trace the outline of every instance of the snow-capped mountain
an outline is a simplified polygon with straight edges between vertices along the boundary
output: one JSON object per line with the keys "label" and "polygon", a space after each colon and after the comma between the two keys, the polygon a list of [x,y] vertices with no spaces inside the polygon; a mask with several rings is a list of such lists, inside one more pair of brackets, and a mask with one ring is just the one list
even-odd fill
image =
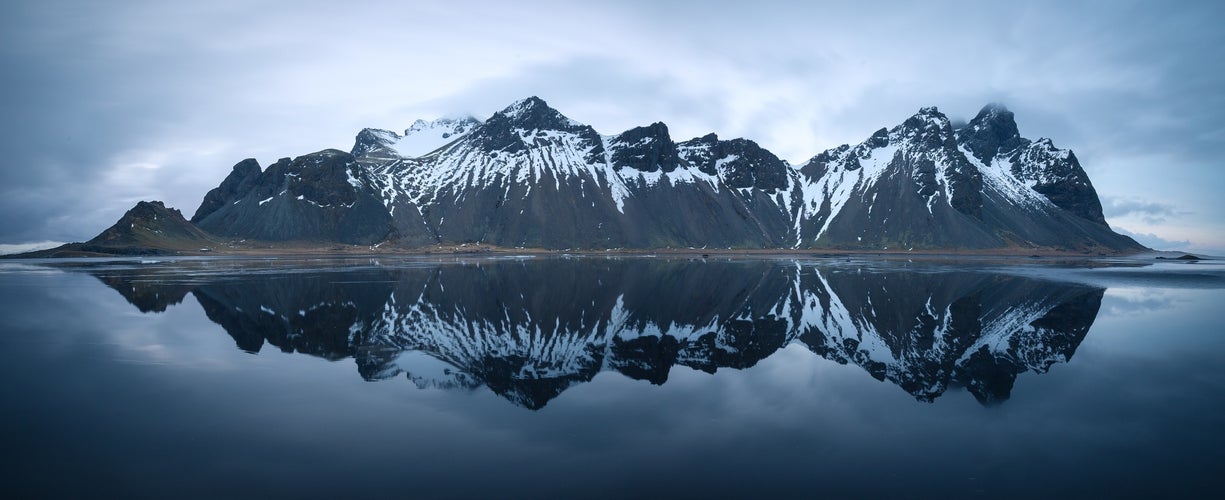
{"label": "snow-capped mountain", "polygon": [[949,120],[934,108],[925,108],[895,128],[878,130],[868,140],[853,147],[843,146],[823,152],[799,167],[803,198],[796,221],[799,243],[804,246],[873,247],[877,246],[960,247],[980,248],[1004,245],[983,222],[983,174],[966,160],[957,147]]}
{"label": "snow-capped mountain", "polygon": [[1055,149],[1049,140],[1030,141],[1020,137],[1011,113],[996,105],[987,106],[970,124],[956,131],[936,108],[924,108],[895,128],[879,130],[863,143],[831,149],[793,166],[748,139],[722,140],[713,134],[681,142],[673,141],[665,124],[657,123],[606,136],[531,97],[517,102],[481,121],[471,118],[416,122],[401,135],[387,130],[362,129],[350,153],[329,150],[280,161],[262,172],[253,160],[241,161],[219,187],[209,192],[192,221],[218,235],[275,240],[317,240],[364,244],[389,242],[406,247],[440,243],[484,243],[508,247],[581,248],[641,248],[688,247],[896,249],[1036,247],[1099,252],[1135,251],[1142,247],[1106,227],[1096,193],[1072,152]]}
{"label": "snow-capped mountain", "polygon": [[1102,225],[1106,225],[1099,198],[1091,182],[1072,151],[1056,149],[1051,140],[1043,138],[1033,142],[1020,136],[1012,113],[1001,105],[989,104],[969,123],[955,132],[960,146],[968,159],[975,160],[980,168],[1000,173],[995,176],[1004,180],[1007,174],[1047,199],[1053,204],[1076,215]]}
{"label": "snow-capped mountain", "polygon": [[570,387],[590,380],[601,371],[613,371],[661,385],[678,366],[707,372],[749,368],[789,344],[798,344],[827,359],[860,366],[875,378],[892,382],[921,401],[932,401],[953,386],[964,386],[985,405],[1007,399],[1016,376],[1026,371],[1041,372],[1069,360],[1093,323],[1103,295],[1101,288],[972,271],[925,272],[921,269],[868,269],[852,264],[763,261],[719,262],[661,261],[652,259],[537,259],[343,271],[296,272],[273,279],[242,279],[250,270],[194,275],[186,285],[146,278],[142,269],[98,275],[143,311],[161,311],[192,293],[210,319],[223,327],[241,349],[256,352],[266,345],[334,360],[353,358],[361,375],[370,381],[404,377],[419,387],[469,390],[485,387],[519,405],[538,409]]}

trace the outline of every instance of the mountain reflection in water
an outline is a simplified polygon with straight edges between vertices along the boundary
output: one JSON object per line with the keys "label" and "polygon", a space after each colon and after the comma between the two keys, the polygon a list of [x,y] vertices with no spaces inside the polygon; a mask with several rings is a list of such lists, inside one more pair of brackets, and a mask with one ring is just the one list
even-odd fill
{"label": "mountain reflection in water", "polygon": [[950,388],[964,387],[983,405],[1007,400],[1017,375],[1029,371],[1044,373],[1055,363],[1069,361],[1096,318],[1105,289],[983,271],[897,266],[876,267],[818,261],[540,258],[401,265],[367,265],[283,270],[245,266],[202,267],[204,272],[159,275],[157,268],[111,268],[89,271],[143,312],[163,311],[193,295],[211,320],[224,328],[242,350],[258,353],[266,345],[332,360],[353,358],[363,379],[382,380],[404,375],[419,387],[472,390],[482,385],[517,405],[538,410],[571,386],[589,381],[600,371],[613,370],[632,378],[663,385],[675,365],[713,373],[721,368],[747,369],[789,344],[798,343],[828,360],[858,365],[876,379],[892,382],[921,401],[933,401]]}

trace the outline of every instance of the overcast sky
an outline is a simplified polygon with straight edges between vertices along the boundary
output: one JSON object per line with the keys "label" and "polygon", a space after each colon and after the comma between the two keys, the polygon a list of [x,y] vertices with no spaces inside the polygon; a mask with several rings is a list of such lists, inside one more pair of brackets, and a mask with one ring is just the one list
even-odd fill
{"label": "overcast sky", "polygon": [[211,1],[46,1],[5,3],[0,9],[0,72],[4,154],[0,182],[0,244],[89,240],[140,200],[162,200],[189,216],[241,158],[256,157],[262,164],[327,148],[348,149],[363,126],[403,131],[414,119],[467,114],[484,118],[517,99],[536,94],[566,115],[608,134],[663,120],[678,141],[716,131],[721,137],[749,137],[795,164],[837,144],[862,142],[877,128],[898,124],[922,107],[935,105],[952,118],[969,119],[987,102],[1002,102],[1015,112],[1023,136],[1052,138],[1057,146],[1074,150],[1096,186],[1111,225],[1154,247],[1225,254],[1225,155],[1225,2],[948,2],[583,2],[397,2]]}

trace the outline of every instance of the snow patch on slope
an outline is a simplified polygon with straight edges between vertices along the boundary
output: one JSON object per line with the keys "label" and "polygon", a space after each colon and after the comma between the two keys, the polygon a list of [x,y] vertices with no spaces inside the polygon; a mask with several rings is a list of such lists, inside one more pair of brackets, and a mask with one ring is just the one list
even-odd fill
{"label": "snow patch on slope", "polygon": [[959,146],[959,150],[974,167],[981,173],[985,188],[992,188],[1012,203],[1024,207],[1036,209],[1053,207],[1053,205],[1046,197],[1035,191],[1029,185],[1013,176],[1011,163],[1007,157],[1001,155],[993,159],[990,165],[984,164],[963,146]]}
{"label": "snow patch on slope", "polygon": [[442,118],[432,121],[416,120],[405,132],[403,136],[389,142],[389,147],[399,156],[403,158],[414,158],[424,156],[462,137],[476,127],[480,122],[474,118],[468,117],[459,119]]}
{"label": "snow patch on slope", "polygon": [[[847,151],[837,162],[831,162],[831,166],[826,174],[816,181],[802,188],[805,212],[809,217],[815,216],[823,203],[828,200],[830,204],[830,211],[816,237],[818,239],[829,229],[830,225],[854,193],[863,193],[876,183],[901,149],[897,144],[889,144],[880,148],[870,149],[861,146]],[[853,158],[858,160],[859,168],[849,169],[846,163]]]}

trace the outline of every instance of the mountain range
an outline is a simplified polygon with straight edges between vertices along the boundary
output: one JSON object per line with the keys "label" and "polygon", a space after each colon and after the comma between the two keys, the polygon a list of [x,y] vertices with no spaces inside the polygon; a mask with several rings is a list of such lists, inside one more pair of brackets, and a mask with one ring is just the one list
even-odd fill
{"label": "mountain range", "polygon": [[[826,150],[799,164],[790,164],[749,139],[722,139],[713,133],[677,143],[662,122],[607,135],[569,118],[534,96],[514,103],[482,121],[472,117],[417,121],[402,133],[377,129],[360,130],[350,151],[330,149],[278,161],[263,169],[255,159],[241,160],[217,187],[208,192],[188,223],[203,232],[197,239],[178,239],[162,247],[219,247],[218,241],[304,242],[310,244],[376,245],[408,249],[439,245],[479,244],[505,248],[576,249],[641,249],[684,248],[890,250],[1044,251],[1113,254],[1145,250],[1139,243],[1110,229],[1093,185],[1073,152],[1056,148],[1049,139],[1029,140],[1020,135],[1012,112],[999,105],[987,105],[966,125],[955,128],[935,107],[924,108],[892,128],[882,128],[860,143]],[[115,228],[138,226],[121,220]],[[106,247],[95,237],[90,248]],[[111,240],[138,240],[112,235]]]}

